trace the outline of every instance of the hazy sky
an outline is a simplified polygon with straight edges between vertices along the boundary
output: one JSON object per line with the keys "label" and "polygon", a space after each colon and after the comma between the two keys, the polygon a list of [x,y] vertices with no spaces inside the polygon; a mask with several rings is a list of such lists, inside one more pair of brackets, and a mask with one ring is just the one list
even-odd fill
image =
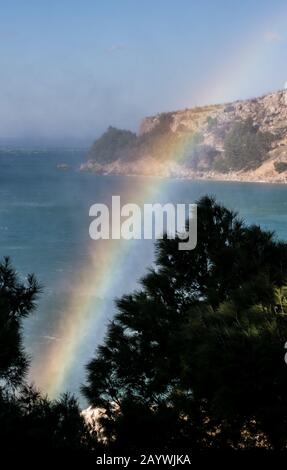
{"label": "hazy sky", "polygon": [[0,0],[0,138],[71,138],[93,139],[109,125],[136,129],[141,118],[153,113],[212,102],[225,101],[257,95],[282,87],[287,78],[287,2],[282,0],[176,0],[98,0]]}

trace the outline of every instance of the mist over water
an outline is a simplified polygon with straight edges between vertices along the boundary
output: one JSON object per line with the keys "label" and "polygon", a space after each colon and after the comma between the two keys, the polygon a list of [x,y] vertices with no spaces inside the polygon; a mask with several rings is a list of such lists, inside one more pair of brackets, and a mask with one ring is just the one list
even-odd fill
{"label": "mist over water", "polygon": [[[123,203],[129,202],[127,194],[132,194],[143,179],[134,177],[98,176],[77,171],[80,164],[85,158],[85,152],[52,151],[44,154],[26,156],[14,154],[1,155],[0,160],[1,169],[0,178],[0,256],[10,256],[14,265],[23,276],[33,271],[44,288],[39,300],[37,311],[24,323],[25,345],[34,361],[52,341],[64,341],[63,337],[56,337],[55,326],[66,308],[78,280],[89,261],[90,252],[88,247],[97,250],[97,242],[89,239],[89,207],[97,202],[110,204],[112,195],[120,195]],[[155,178],[146,178],[143,183],[157,188],[154,194],[154,200],[142,201],[148,203],[193,203],[201,196],[207,194],[215,195],[220,202],[237,211],[249,223],[255,223],[276,232],[279,238],[287,238],[287,186],[282,185],[176,180],[167,180],[164,184]],[[154,258],[153,242],[145,240],[127,241],[129,248],[124,254],[120,262],[112,266],[113,288],[104,298],[97,299],[97,286],[95,286],[95,304],[100,303],[100,320],[95,324],[91,321],[77,361],[63,387],[79,394],[79,385],[84,381],[85,375],[84,366],[92,356],[104,333],[106,324],[115,312],[114,298],[131,291],[138,286],[137,281],[144,275]],[[58,171],[57,164],[64,162],[70,164],[70,171]],[[82,294],[84,304],[87,293],[84,288]],[[109,251],[109,240],[105,244],[105,249]],[[37,384],[36,376],[31,378]]]}

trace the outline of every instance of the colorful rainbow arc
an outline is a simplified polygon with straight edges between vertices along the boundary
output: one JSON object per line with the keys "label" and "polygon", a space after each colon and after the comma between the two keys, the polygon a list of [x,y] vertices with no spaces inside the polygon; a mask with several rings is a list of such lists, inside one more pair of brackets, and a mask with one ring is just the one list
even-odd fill
{"label": "colorful rainbow arc", "polygon": [[[120,267],[126,258],[128,246],[120,241],[111,240],[108,247],[103,244],[96,251],[89,246],[89,264],[83,269],[77,282],[77,286],[72,293],[68,306],[59,319],[56,329],[55,334],[60,340],[52,342],[44,348],[32,364],[31,376],[42,391],[47,392],[50,397],[55,397],[64,391],[65,384],[84,341],[85,335],[88,329],[97,327],[103,320],[101,314],[101,305],[94,299],[109,295],[112,290],[114,266]],[[240,90],[240,84],[244,84],[256,66],[264,57],[264,51],[262,47],[263,32],[259,34],[257,30],[256,35],[241,51],[235,60],[229,62],[218,75],[216,80],[212,79],[213,85],[211,89],[208,85],[204,101],[214,102],[215,98],[221,98],[232,95],[232,90]],[[135,192],[129,195],[129,200],[139,204],[165,184],[164,180],[156,179],[155,187],[151,187],[144,182],[140,183]],[[179,142],[168,149],[169,159],[175,161],[182,155],[183,142]],[[280,14],[280,20],[287,15]],[[272,23],[277,26],[278,21]]]}

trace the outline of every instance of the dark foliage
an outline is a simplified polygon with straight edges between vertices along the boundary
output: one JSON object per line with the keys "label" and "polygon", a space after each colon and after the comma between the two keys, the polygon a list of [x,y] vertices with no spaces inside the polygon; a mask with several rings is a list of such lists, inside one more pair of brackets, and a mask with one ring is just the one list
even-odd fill
{"label": "dark foliage", "polygon": [[100,163],[109,163],[118,159],[126,156],[131,150],[135,144],[137,139],[136,134],[132,133],[131,131],[119,129],[110,126],[104,134],[100,138],[96,140],[91,149],[88,156],[89,159],[93,159]]}
{"label": "dark foliage", "polygon": [[82,418],[78,404],[75,398],[67,394],[63,395],[59,400],[50,400],[42,395],[32,387],[24,386],[18,390],[16,394],[12,394],[2,389],[0,396],[0,442],[4,449],[18,448],[33,449],[84,449],[91,448],[92,440],[89,433],[89,429]]}
{"label": "dark foliage", "polygon": [[1,347],[0,356],[0,380],[5,383],[14,387],[21,384],[26,372],[29,363],[28,358],[23,349],[21,332],[22,320],[28,316],[35,308],[35,302],[40,289],[38,283],[33,275],[28,275],[26,284],[21,283],[19,277],[10,264],[9,258],[5,258],[0,265],[0,343]]}
{"label": "dark foliage", "polygon": [[116,160],[129,161],[150,157],[161,162],[172,160],[176,157],[177,162],[196,171],[214,170],[222,172],[233,170],[250,170],[259,166],[266,157],[271,147],[274,137],[271,133],[259,131],[258,126],[254,124],[251,118],[233,123],[218,123],[218,119],[209,116],[206,121],[208,130],[218,139],[223,142],[225,152],[220,152],[212,146],[204,144],[204,139],[201,133],[192,132],[185,128],[178,132],[172,132],[172,113],[161,113],[157,118],[156,122],[150,130],[138,136],[132,132],[111,127],[96,141],[87,157],[99,163],[109,163]]}
{"label": "dark foliage", "polygon": [[259,131],[257,125],[256,127],[250,118],[245,121],[239,121],[234,123],[231,129],[226,136],[224,142],[224,149],[225,151],[224,160],[218,162],[218,169],[222,171],[248,169],[256,168],[262,163],[271,147],[271,144],[274,137],[273,135],[267,132],[263,132]]}
{"label": "dark foliage", "polygon": [[79,407],[75,398],[67,394],[63,396],[58,400],[52,401],[42,395],[32,387],[25,384],[25,376],[29,364],[29,360],[24,350],[22,342],[22,321],[31,314],[35,308],[35,303],[41,288],[33,275],[29,275],[25,283],[21,282],[19,276],[11,265],[10,260],[6,257],[0,265],[0,440],[1,450],[16,449],[22,448],[26,450],[43,448],[48,449],[55,448],[62,449],[66,448],[81,449],[92,448],[96,445],[80,413]]}
{"label": "dark foliage", "polygon": [[177,448],[187,446],[195,449],[263,446],[283,449],[287,441],[287,367],[284,362],[284,343],[287,337],[286,279],[287,269],[287,245],[275,240],[273,234],[254,226],[247,227],[235,214],[218,204],[212,198],[206,197],[198,202],[198,245],[194,251],[178,251],[178,240],[165,239],[158,242],[156,265],[142,281],[142,289],[117,301],[118,312],[110,325],[103,345],[98,348],[97,355],[88,365],[88,381],[83,390],[90,403],[106,409],[106,417],[101,421],[110,442],[135,450],[144,447]]}
{"label": "dark foliage", "polygon": [[122,130],[111,127],[96,141],[88,155],[88,158],[94,160],[99,163],[109,163],[118,159],[125,161],[134,160],[144,157],[151,157],[157,160],[168,160],[171,156],[170,152],[178,141],[178,137],[170,130],[171,116],[169,113],[162,113],[159,117],[158,122],[150,131],[138,136],[127,130]]}
{"label": "dark foliage", "polygon": [[285,162],[275,162],[274,165],[275,170],[279,173],[285,172],[287,169],[287,163]]}

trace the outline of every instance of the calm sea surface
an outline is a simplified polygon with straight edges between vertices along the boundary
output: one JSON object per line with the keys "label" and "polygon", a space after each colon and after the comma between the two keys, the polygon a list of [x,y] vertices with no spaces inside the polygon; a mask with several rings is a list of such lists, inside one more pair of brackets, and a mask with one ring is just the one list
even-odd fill
{"label": "calm sea surface", "polygon": [[[73,283],[88,262],[89,252],[86,247],[90,244],[88,230],[90,221],[88,213],[90,205],[96,202],[111,202],[111,195],[122,195],[124,203],[128,189],[134,191],[145,183],[143,179],[111,176],[97,176],[77,171],[80,162],[84,160],[84,152],[56,152],[52,151],[45,154],[24,155],[10,154],[0,156],[0,256],[9,255],[21,276],[33,271],[44,287],[36,313],[24,323],[26,347],[34,360],[55,336],[55,326],[73,291]],[[158,179],[146,178],[146,184],[157,189],[154,194],[155,200],[149,200],[145,202],[193,202],[202,195],[209,194],[215,195],[222,203],[235,210],[247,221],[275,231],[279,238],[287,239],[287,186],[282,185],[172,180],[163,182]],[[105,330],[106,322],[112,317],[114,310],[113,299],[135,288],[139,279],[153,260],[153,242],[141,241],[127,254],[125,259],[118,263],[105,275],[114,277],[113,287],[103,300],[101,320],[95,331],[91,330],[69,377],[64,385],[76,393],[85,375],[84,366],[92,355]],[[70,164],[70,171],[59,171],[56,164],[66,162]],[[55,339],[64,342],[65,337]]]}

